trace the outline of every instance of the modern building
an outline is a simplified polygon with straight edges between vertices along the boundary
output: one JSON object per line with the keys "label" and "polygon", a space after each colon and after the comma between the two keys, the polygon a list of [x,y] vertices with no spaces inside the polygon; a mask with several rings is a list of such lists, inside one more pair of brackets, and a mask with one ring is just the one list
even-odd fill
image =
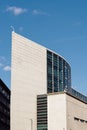
{"label": "modern building", "polygon": [[69,64],[63,57],[56,53],[30,40],[19,35],[14,32],[12,32],[12,58],[11,89],[11,130],[87,130],[87,97],[78,92],[72,88],[71,87],[71,68]]}
{"label": "modern building", "polygon": [[10,91],[1,79],[0,80],[0,130],[10,130]]}

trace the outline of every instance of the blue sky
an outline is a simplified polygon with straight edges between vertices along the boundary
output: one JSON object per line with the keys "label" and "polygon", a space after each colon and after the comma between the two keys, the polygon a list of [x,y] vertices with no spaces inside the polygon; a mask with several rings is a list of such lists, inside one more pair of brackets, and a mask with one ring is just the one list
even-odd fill
{"label": "blue sky", "polygon": [[11,34],[12,30],[11,26],[13,26],[16,32],[46,47],[55,51],[61,55],[70,63],[72,70],[72,87],[77,90],[87,95],[87,57],[86,59],[87,53],[87,1],[85,0],[84,1],[80,0],[32,0],[34,1],[28,0],[8,0],[10,1],[4,0],[0,0],[0,77],[10,89],[11,85],[10,86],[11,71]]}

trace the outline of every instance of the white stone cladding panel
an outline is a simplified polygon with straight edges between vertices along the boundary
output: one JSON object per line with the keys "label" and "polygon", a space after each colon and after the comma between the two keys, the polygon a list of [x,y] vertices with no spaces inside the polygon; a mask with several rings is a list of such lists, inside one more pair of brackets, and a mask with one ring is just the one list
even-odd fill
{"label": "white stone cladding panel", "polygon": [[36,130],[37,128],[37,95],[47,93],[47,72],[46,53],[46,48],[43,47],[30,40],[19,35],[13,32],[12,35],[12,63],[11,82],[11,130],[31,130],[31,118],[33,121],[33,130]]}
{"label": "white stone cladding panel", "polygon": [[74,117],[87,121],[87,104],[84,103],[68,95],[67,96],[66,98],[67,102],[67,130],[87,130],[87,123],[75,120],[74,121]]}
{"label": "white stone cladding panel", "polygon": [[56,95],[52,94],[54,95],[48,95],[48,130],[67,130],[66,127],[66,94],[54,94]]}

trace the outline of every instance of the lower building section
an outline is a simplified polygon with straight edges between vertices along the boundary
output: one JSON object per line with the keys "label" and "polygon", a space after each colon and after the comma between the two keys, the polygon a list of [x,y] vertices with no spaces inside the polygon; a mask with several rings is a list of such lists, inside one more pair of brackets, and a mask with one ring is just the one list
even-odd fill
{"label": "lower building section", "polygon": [[52,94],[42,95],[37,96],[37,130],[87,130],[87,103],[82,101],[82,100],[77,99],[77,98],[72,96],[65,92],[61,92],[63,93],[56,93]]}

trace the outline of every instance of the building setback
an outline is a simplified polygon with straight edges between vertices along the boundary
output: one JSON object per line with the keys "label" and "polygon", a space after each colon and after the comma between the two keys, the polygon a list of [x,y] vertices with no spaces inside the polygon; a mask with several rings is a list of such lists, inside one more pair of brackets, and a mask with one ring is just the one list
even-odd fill
{"label": "building setback", "polygon": [[36,43],[13,32],[12,35],[12,58],[11,89],[11,130],[25,130],[23,129],[30,130],[83,130],[81,129],[86,130],[87,128],[87,97],[78,92],[71,87],[71,68],[69,64],[63,57],[56,53]]}
{"label": "building setback", "polygon": [[0,130],[10,130],[10,91],[1,79],[0,80]]}

